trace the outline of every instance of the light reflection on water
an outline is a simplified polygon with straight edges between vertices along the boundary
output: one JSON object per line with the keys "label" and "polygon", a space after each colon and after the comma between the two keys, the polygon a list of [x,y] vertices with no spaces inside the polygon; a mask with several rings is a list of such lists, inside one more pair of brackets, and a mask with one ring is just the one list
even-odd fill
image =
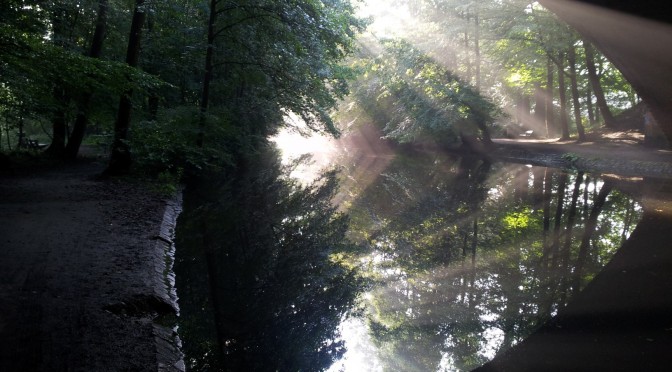
{"label": "light reflection on water", "polygon": [[[260,176],[253,172],[223,191],[207,192],[218,197],[209,217],[196,214],[208,208],[191,208],[191,219],[182,223],[184,244],[178,248],[182,294],[184,315],[181,327],[193,352],[189,360],[193,370],[211,370],[218,358],[234,364],[229,370],[256,363],[260,366],[283,365],[288,369],[321,369],[331,365],[330,371],[458,371],[474,369],[525,338],[565,306],[609,261],[640,220],[644,208],[608,180],[589,175],[523,165],[495,163],[443,153],[391,149],[374,134],[365,132],[335,141],[291,136],[275,142],[288,146],[283,153],[285,161],[306,151],[327,149],[319,162],[302,165],[299,176],[319,175],[323,165],[340,167],[341,192],[316,195],[296,188],[279,169],[274,180],[264,160]],[[319,218],[331,211],[330,200],[350,217],[339,225],[329,225],[335,217]],[[211,309],[217,306],[224,322],[215,324]],[[218,337],[225,341],[222,356],[217,358]],[[331,249],[350,240],[352,248]],[[220,281],[213,284],[204,273],[211,273]],[[210,303],[216,292],[219,304]],[[637,180],[629,188],[640,188]],[[220,325],[222,333],[212,334]]]}
{"label": "light reflection on water", "polygon": [[[585,174],[575,185],[577,174],[564,175],[554,170],[522,165],[487,165],[441,154],[428,155],[425,159],[385,153],[385,165],[361,170],[360,165],[366,166],[365,156],[351,158],[338,151],[337,141],[281,136],[277,142],[286,158],[298,155],[300,149],[318,149],[320,161],[306,166],[297,174],[302,178],[318,173],[323,166],[341,165],[346,174],[343,178],[360,187],[337,201],[347,203],[352,218],[350,235],[368,245],[371,251],[357,259],[377,285],[361,298],[367,310],[361,317],[345,319],[339,328],[347,350],[342,360],[334,364],[329,371],[430,370],[467,370],[478,366],[519,342],[552,316],[605,265],[634,227],[642,211],[641,206],[616,190],[607,195],[607,204],[598,214],[596,231],[590,238],[590,246],[582,248],[580,242],[592,208],[605,181]],[[569,213],[575,214],[575,228],[567,229]],[[366,181],[359,181],[356,175],[365,175]],[[564,195],[560,194],[559,184],[564,184]],[[582,249],[588,249],[587,257],[582,256]],[[577,269],[578,260],[583,260],[581,269]],[[571,198],[575,186],[577,197]]]}

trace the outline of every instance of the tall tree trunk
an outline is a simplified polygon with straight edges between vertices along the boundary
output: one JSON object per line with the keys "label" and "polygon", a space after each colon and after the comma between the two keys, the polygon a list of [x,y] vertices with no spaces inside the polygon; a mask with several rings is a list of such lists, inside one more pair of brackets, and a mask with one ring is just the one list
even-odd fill
{"label": "tall tree trunk", "polygon": [[615,125],[614,118],[608,106],[597,71],[595,63],[595,58],[593,46],[589,42],[585,41],[583,42],[586,58],[586,64],[589,76],[589,80],[597,101],[598,108],[604,119],[605,123],[604,123],[607,128],[613,129]]}
{"label": "tall tree trunk", "polygon": [[569,127],[569,123],[568,116],[566,86],[565,87],[564,61],[565,59],[564,52],[560,52],[558,58],[558,87],[559,91],[560,111],[560,118],[561,140],[567,140],[570,138]]}
{"label": "tall tree trunk", "polygon": [[[111,152],[110,162],[104,173],[107,175],[120,175],[128,172],[131,164],[131,159],[130,148],[127,143],[128,133],[131,119],[133,90],[131,89],[121,95],[117,117],[115,124],[114,137]],[[142,33],[142,29],[146,16],[144,5],[145,0],[136,0],[129,39],[126,58],[126,62],[129,66],[136,67],[138,63]]]}
{"label": "tall tree trunk", "polygon": [[576,50],[574,45],[571,45],[568,52],[568,62],[570,70],[570,77],[573,105],[574,118],[578,134],[578,141],[583,143],[586,139],[585,134],[585,130],[582,122],[581,111],[579,96],[580,95],[578,87],[576,63]]}
{"label": "tall tree trunk", "polygon": [[65,107],[67,100],[66,94],[63,88],[56,86],[53,91],[53,96],[57,104],[57,106],[52,114],[52,140],[50,145],[46,151],[51,157],[62,158],[64,154],[66,142],[67,134],[66,130],[67,126],[66,119]]}
{"label": "tall tree trunk", "polygon": [[204,78],[203,79],[200,105],[199,128],[197,139],[197,146],[202,148],[204,141],[204,135],[206,123],[207,112],[209,104],[210,92],[210,84],[212,79],[214,50],[214,42],[216,37],[215,26],[216,26],[217,6],[218,0],[211,0],[210,3],[208,26],[207,46],[206,53]]}
{"label": "tall tree trunk", "polygon": [[474,45],[475,51],[476,87],[479,91],[481,87],[481,64],[480,41],[480,23],[479,16],[477,13],[475,16],[475,24]]}
{"label": "tall tree trunk", "polygon": [[[89,122],[88,118],[88,114],[92,93],[87,91],[78,103],[78,110],[76,119],[65,149],[65,155],[67,159],[73,160],[76,158]],[[98,7],[97,21],[88,56],[97,59],[101,57],[103,42],[105,37],[107,25],[107,18],[108,0],[99,0]]]}
{"label": "tall tree trunk", "polygon": [[546,129],[548,136],[555,136],[557,131],[555,127],[553,97],[554,75],[553,62],[549,55],[547,62],[547,82],[546,86],[545,107],[545,112],[546,116],[545,119]]}

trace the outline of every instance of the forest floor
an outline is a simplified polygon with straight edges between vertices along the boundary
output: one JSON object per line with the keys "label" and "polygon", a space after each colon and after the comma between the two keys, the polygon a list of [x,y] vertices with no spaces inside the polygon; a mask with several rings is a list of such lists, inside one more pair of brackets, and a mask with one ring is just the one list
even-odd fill
{"label": "forest floor", "polygon": [[[170,239],[170,202],[141,183],[115,179],[102,181],[95,178],[103,169],[105,160],[85,151],[86,156],[71,164],[18,167],[6,164],[0,171],[0,342],[0,371],[173,371],[183,369],[170,323],[174,316],[174,306],[165,283],[165,251]],[[626,135],[610,139],[604,136],[585,144],[537,140],[497,140],[493,155],[500,158],[543,165],[570,167],[579,166],[597,171],[672,178],[672,152],[646,148]]]}

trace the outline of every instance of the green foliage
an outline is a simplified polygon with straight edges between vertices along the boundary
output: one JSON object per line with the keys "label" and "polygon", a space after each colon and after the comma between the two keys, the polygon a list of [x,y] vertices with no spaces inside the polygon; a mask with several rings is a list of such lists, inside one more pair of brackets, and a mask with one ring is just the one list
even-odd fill
{"label": "green foliage", "polygon": [[512,212],[505,216],[504,215],[503,221],[505,228],[510,230],[519,231],[524,229],[528,227],[530,223],[530,215],[531,211],[528,209],[521,212]]}
{"label": "green foliage", "polygon": [[215,72],[212,97],[221,94],[231,100],[222,104],[241,106],[237,101],[242,100],[242,109],[258,114],[254,124],[260,129],[253,131],[257,136],[272,133],[282,124],[282,113],[292,112],[300,116],[311,130],[338,134],[330,115],[338,100],[348,92],[346,80],[353,75],[348,68],[341,65],[342,60],[354,51],[354,36],[365,24],[354,16],[354,10],[349,1],[333,0],[328,1],[243,1],[234,6],[222,4],[217,25],[219,32],[215,42],[226,47],[226,53],[216,54],[214,60],[215,66],[220,66]]}
{"label": "green foliage", "polygon": [[226,147],[226,143],[231,143],[236,134],[225,122],[215,127],[218,130],[211,133],[212,139],[207,146],[198,148],[195,144],[197,133],[194,124],[199,116],[195,109],[183,108],[163,111],[156,121],[140,121],[133,128],[130,142],[133,155],[136,159],[136,166],[139,171],[146,174],[167,174],[178,175],[185,171],[187,176],[191,176],[201,173],[216,173],[223,170],[227,166],[232,166],[232,150]]}
{"label": "green foliage", "polygon": [[366,80],[362,81],[356,95],[358,103],[366,109],[372,109],[385,114],[377,115],[373,119],[384,126],[383,130],[387,137],[402,142],[420,142],[434,140],[443,143],[457,142],[459,136],[483,136],[488,137],[486,124],[491,124],[497,114],[497,107],[478,93],[478,92],[423,52],[413,47],[409,42],[401,40],[383,41],[384,53],[369,63]]}

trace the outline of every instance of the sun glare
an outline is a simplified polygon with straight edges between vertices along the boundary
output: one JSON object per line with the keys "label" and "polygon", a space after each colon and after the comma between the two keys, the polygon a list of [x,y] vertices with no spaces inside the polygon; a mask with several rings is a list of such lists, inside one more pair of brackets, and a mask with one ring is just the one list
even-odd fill
{"label": "sun glare", "polygon": [[333,157],[336,152],[336,140],[330,137],[315,133],[308,137],[302,135],[289,129],[285,129],[280,132],[269,140],[275,143],[281,154],[283,164],[288,164],[306,154],[310,155],[310,160],[303,163],[296,167],[290,175],[304,184],[309,184],[318,177],[321,171],[332,166]]}
{"label": "sun glare", "polygon": [[411,16],[407,6],[399,4],[393,4],[388,0],[366,0],[360,9],[359,16],[364,17],[371,17],[373,22],[368,28],[369,32],[379,38],[389,38],[402,36],[410,25]]}

